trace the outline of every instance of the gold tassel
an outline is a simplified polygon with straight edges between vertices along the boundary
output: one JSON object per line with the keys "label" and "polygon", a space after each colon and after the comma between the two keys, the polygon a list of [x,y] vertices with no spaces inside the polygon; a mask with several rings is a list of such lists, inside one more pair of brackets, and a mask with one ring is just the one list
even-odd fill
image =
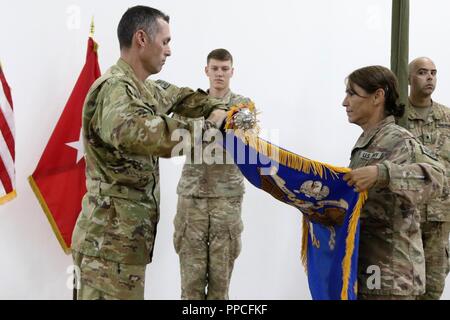
{"label": "gold tassel", "polygon": [[368,196],[367,192],[363,192],[365,193],[360,193],[358,201],[355,207],[351,216],[348,228],[348,233],[346,241],[346,251],[345,256],[342,263],[343,275],[343,285],[341,293],[341,300],[348,300],[348,292],[351,270],[351,262],[354,250],[354,243],[359,219],[362,208]]}
{"label": "gold tassel", "polygon": [[308,244],[309,226],[309,222],[307,218],[303,215],[302,226],[302,237],[301,256],[301,260],[307,274],[308,271],[307,266],[307,252]]}

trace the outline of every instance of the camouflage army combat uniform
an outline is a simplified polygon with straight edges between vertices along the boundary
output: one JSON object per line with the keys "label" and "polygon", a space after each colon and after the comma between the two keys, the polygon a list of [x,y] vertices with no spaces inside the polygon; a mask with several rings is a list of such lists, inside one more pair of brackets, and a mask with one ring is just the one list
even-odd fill
{"label": "camouflage army combat uniform", "polygon": [[[243,227],[241,216],[241,207],[244,190],[243,177],[237,166],[226,160],[226,154],[222,149],[220,157],[224,164],[194,163],[194,150],[191,150],[192,155],[184,166],[177,190],[179,197],[175,220],[174,247],[180,258],[182,299],[197,300],[228,299],[228,291],[234,263],[241,250],[241,234]],[[246,102],[250,100],[230,92],[221,100],[229,107],[242,102]]]}
{"label": "camouflage army combat uniform", "polygon": [[415,206],[441,194],[444,182],[444,169],[428,150],[424,147],[406,130],[396,125],[394,117],[389,116],[368,132],[362,134],[352,151],[350,167],[354,169],[377,164],[379,173],[376,185],[369,190],[369,195],[361,213],[358,282],[358,299],[394,299],[396,295],[401,299],[412,299],[425,291],[425,265],[420,226],[420,213]]}
{"label": "camouflage army combat uniform", "polygon": [[[443,292],[445,284],[445,279],[449,271],[449,240],[450,218],[450,203],[449,190],[446,189],[442,197],[431,201],[427,205],[422,205],[420,209],[422,218],[422,238],[424,247],[426,264],[426,293],[418,298],[422,299],[439,299]],[[421,143],[430,149],[439,156],[447,171],[447,180],[450,176],[450,109],[434,101],[427,115],[423,115],[410,105],[407,107],[408,115],[405,126]]]}
{"label": "camouflage army combat uniform", "polygon": [[83,111],[83,138],[86,155],[86,176],[87,192],[82,201],[82,211],[77,221],[72,240],[72,246],[75,265],[80,268],[81,287],[78,291],[78,299],[144,299],[145,266],[151,261],[157,224],[159,219],[159,172],[158,157],[170,157],[172,148],[178,143],[171,139],[172,132],[178,128],[189,129],[188,124],[173,119],[166,114],[177,111],[184,116],[206,116],[215,108],[225,108],[219,100],[210,100],[204,91],[195,92],[186,88],[178,88],[163,82],[148,81],[144,84],[137,79],[131,67],[124,60],[120,60],[93,84],[86,99]]}

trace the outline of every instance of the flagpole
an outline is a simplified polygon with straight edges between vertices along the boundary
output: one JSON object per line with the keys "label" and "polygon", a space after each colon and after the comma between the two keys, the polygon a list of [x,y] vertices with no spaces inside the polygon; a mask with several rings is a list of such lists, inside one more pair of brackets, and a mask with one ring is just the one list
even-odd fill
{"label": "flagpole", "polygon": [[89,37],[93,38],[94,36],[95,31],[94,16],[92,16],[91,21],[90,30]]}
{"label": "flagpole", "polygon": [[94,16],[92,16],[91,21],[89,37],[90,38],[93,40],[94,44],[94,52],[97,52],[98,48],[98,46],[97,41],[96,43],[94,39],[95,27],[94,20]]}
{"label": "flagpole", "polygon": [[[392,2],[391,49],[391,69],[396,75],[399,81],[400,102],[406,105],[408,102],[408,80],[409,46],[409,22],[410,4],[409,0],[393,0]],[[400,125],[404,125],[407,118],[407,113],[406,111],[402,118],[398,119]]]}

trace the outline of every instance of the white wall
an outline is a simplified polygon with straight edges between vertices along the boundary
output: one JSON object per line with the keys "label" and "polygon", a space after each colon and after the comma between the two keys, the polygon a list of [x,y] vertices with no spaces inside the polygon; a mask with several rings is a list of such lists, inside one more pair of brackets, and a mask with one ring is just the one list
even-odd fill
{"label": "white wall", "polygon": [[[344,94],[344,79],[354,68],[374,64],[389,65],[391,4],[390,0],[321,0],[317,1],[293,0],[270,1],[206,0],[187,1],[175,0],[139,2],[133,1],[64,0],[58,1],[5,0],[0,3],[0,57],[13,92],[17,132],[17,199],[0,207],[0,299],[71,299],[71,292],[66,286],[71,258],[63,253],[26,179],[34,170],[84,62],[90,19],[94,15],[101,68],[103,72],[117,60],[119,53],[116,32],[117,23],[127,7],[138,4],[151,5],[171,15],[172,53],[162,73],[157,76],[175,84],[206,88],[208,83],[203,71],[207,52],[218,47],[228,48],[235,57],[235,74],[231,89],[253,99],[261,111],[261,128],[279,131],[279,145],[308,157],[341,166],[348,165],[350,151],[361,130],[349,124],[341,104]],[[236,263],[231,286],[230,299],[310,299],[306,278],[300,262],[300,213],[294,209],[275,201],[268,195],[248,185],[243,208],[244,231],[242,253]],[[178,258],[172,246],[173,221],[177,199],[175,189],[181,170],[181,163],[167,160],[161,162],[162,209],[153,263],[147,268],[146,299],[178,299],[180,294]],[[445,40],[450,30],[445,14],[450,8],[447,0],[424,1],[411,1],[411,56],[428,55],[434,58],[440,71],[436,100],[450,105],[450,92],[443,89],[450,84],[450,46]],[[447,286],[444,298],[450,299],[450,290]]]}

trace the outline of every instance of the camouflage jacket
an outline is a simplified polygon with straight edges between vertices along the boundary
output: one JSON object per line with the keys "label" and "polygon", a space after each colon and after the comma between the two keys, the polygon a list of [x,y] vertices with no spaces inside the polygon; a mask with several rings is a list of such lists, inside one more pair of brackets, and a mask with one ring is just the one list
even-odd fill
{"label": "camouflage jacket", "polygon": [[171,112],[178,112],[184,116],[198,117],[203,115],[207,116],[214,108],[225,108],[219,100],[210,99],[204,91],[195,92],[186,88],[178,88],[163,82],[147,81],[145,84],[137,79],[131,67],[124,60],[120,60],[94,83],[87,95],[83,109],[83,139],[85,150],[87,192],[83,199],[81,212],[76,224],[72,239],[72,249],[81,253],[127,264],[145,264],[151,261],[156,226],[159,218],[159,172],[158,157],[170,157],[172,148],[179,142],[171,140],[171,134],[178,128],[189,129],[187,123],[170,118],[167,114]]}
{"label": "camouflage jacket", "polygon": [[[447,180],[450,181],[450,109],[445,106],[433,101],[431,109],[427,119],[423,120],[409,104],[407,107],[407,116],[405,127],[424,145],[434,152],[440,159],[446,168]],[[447,187],[442,197],[431,201],[427,204],[420,207],[422,217],[422,220],[431,221],[450,221],[450,191]]]}
{"label": "camouflage jacket", "polygon": [[[204,142],[203,145],[197,145],[198,149],[202,154],[197,153],[197,158],[195,155],[196,152],[193,146],[191,150],[191,157],[187,158],[183,168],[181,177],[177,189],[177,193],[182,196],[199,197],[230,197],[239,196],[244,193],[244,186],[243,175],[235,164],[233,164],[233,159],[227,157],[227,152],[220,148],[208,149],[210,143]],[[225,105],[229,108],[236,104],[251,101],[247,98],[233,93],[229,91],[222,100]],[[202,128],[202,118],[194,120],[199,122],[198,127]],[[211,154],[210,160],[204,158]],[[214,151],[221,152],[217,156]],[[216,158],[218,163],[212,163]],[[207,151],[212,149],[212,153]]]}
{"label": "camouflage jacket", "polygon": [[425,289],[425,264],[420,225],[420,214],[416,207],[419,204],[441,195],[445,179],[444,175],[445,169],[430,152],[415,139],[407,130],[396,125],[394,117],[390,116],[379,123],[377,127],[361,135],[352,151],[350,167],[354,169],[377,164],[379,173],[376,185],[370,189],[368,199],[361,212],[358,282],[359,292],[366,294],[389,295],[417,295],[423,293]]}

